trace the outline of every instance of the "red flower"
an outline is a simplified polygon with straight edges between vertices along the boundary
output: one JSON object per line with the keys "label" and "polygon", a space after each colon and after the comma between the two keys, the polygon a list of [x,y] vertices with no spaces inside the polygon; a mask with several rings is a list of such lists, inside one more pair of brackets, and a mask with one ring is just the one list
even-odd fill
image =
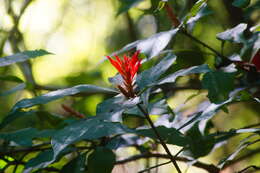
{"label": "red flower", "polygon": [[122,93],[128,98],[133,98],[136,96],[134,91],[135,79],[137,72],[141,64],[141,60],[137,58],[140,52],[139,50],[135,52],[132,57],[129,57],[125,55],[124,54],[123,59],[120,59],[116,54],[115,57],[116,58],[115,60],[108,56],[107,57],[112,65],[116,68],[122,77],[124,81],[122,85],[119,85],[117,86]]}
{"label": "red flower", "polygon": [[254,64],[258,72],[259,70],[260,72],[260,50],[258,50],[258,51],[254,56],[251,61],[252,64]]}

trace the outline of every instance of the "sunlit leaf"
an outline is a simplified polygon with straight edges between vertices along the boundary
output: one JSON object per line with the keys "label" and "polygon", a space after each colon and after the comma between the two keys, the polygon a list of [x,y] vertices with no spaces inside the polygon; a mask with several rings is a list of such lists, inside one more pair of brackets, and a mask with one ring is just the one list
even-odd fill
{"label": "sunlit leaf", "polygon": [[191,10],[191,11],[187,16],[185,19],[186,23],[187,24],[192,25],[201,18],[205,16],[209,15],[213,13],[209,8],[207,5],[206,1],[204,0],[200,0],[202,1],[199,1],[195,4]]}
{"label": "sunlit leaf", "polygon": [[190,23],[192,19],[193,21],[192,17],[193,18],[195,17],[196,19],[196,16],[202,8],[205,8],[207,6],[206,1],[208,0],[200,0],[196,2],[191,9],[187,16],[185,17],[184,22],[185,23],[187,23],[190,19]]}
{"label": "sunlit leaf", "polygon": [[178,28],[162,32],[152,35],[152,36],[142,40],[138,40],[129,44],[128,44],[118,51],[113,53],[112,55],[117,54],[124,53],[122,52],[128,51],[134,48],[138,49],[136,50],[141,50],[141,52],[146,54],[148,58],[149,59],[156,56],[167,46],[171,39],[171,38],[175,36],[179,30],[179,28]]}
{"label": "sunlit leaf", "polygon": [[243,33],[246,29],[247,28],[247,24],[243,23],[239,24],[233,28],[227,30],[218,34],[217,33],[217,38],[224,41],[229,41],[237,43],[243,43],[245,40],[243,34]]}
{"label": "sunlit leaf", "polygon": [[137,51],[138,50],[141,50],[141,52],[146,54],[148,57],[148,59],[158,55],[168,44],[173,36],[178,32],[179,28],[177,28],[172,30],[158,33],[146,39],[142,40],[140,40],[136,46]]}

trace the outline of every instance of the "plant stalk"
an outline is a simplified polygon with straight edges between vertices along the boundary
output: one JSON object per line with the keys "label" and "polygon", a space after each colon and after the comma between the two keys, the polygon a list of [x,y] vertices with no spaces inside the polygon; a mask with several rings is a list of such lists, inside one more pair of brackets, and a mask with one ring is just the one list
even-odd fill
{"label": "plant stalk", "polygon": [[178,173],[181,173],[181,171],[177,163],[166,144],[160,135],[153,123],[149,116],[148,112],[145,110],[143,108],[140,104],[137,104],[137,106],[141,112],[145,115],[145,117],[148,121],[154,132],[157,137],[162,145],[164,149],[169,156],[171,161],[176,169]]}
{"label": "plant stalk", "polygon": [[[189,33],[181,26],[181,33],[188,37],[192,40],[198,43],[207,48],[213,52],[218,56],[225,59],[229,59],[221,53],[220,53],[216,50],[205,43],[201,41]],[[181,23],[175,14],[173,10],[168,3],[167,4],[166,2],[164,10],[165,9],[168,16],[172,23],[175,28],[179,27]]]}

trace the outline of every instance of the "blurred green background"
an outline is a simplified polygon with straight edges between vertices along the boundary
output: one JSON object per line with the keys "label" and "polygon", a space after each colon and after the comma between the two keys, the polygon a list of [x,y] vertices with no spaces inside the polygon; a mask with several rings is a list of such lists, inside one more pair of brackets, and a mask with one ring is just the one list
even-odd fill
{"label": "blurred green background", "polygon": [[[30,98],[47,92],[42,86],[63,88],[81,84],[94,84],[100,86],[108,86],[113,87],[108,81],[108,77],[112,77],[116,71],[107,61],[103,61],[106,56],[119,49],[130,42],[148,37],[158,32],[168,30],[172,27],[164,11],[155,12],[159,1],[151,0],[145,0],[127,12],[117,15],[118,11],[123,8],[120,0],[35,0],[31,1],[25,0],[0,0],[0,51],[1,57],[25,50],[44,49],[54,54],[31,60],[32,73],[36,83],[40,87],[33,90],[31,85],[27,85],[27,90],[23,90],[7,96],[0,96],[0,120],[4,117],[13,105],[22,98]],[[210,0],[208,4],[213,13],[197,22],[192,31],[193,35],[221,52],[221,42],[216,39],[216,34],[245,21],[252,26],[260,22],[259,0],[252,0],[249,8],[243,9],[233,8],[231,0]],[[260,118],[260,106],[253,102],[235,104],[229,107],[229,113],[220,112],[213,121],[218,130],[227,130],[233,128],[240,128],[258,122]],[[173,71],[185,67],[206,63],[212,66],[214,58],[210,51],[181,35],[177,35],[167,47],[174,50],[179,57]],[[63,103],[86,115],[95,115],[95,106],[108,96],[102,95],[95,95],[86,97],[71,97],[48,104],[39,108],[43,110],[47,110],[53,114],[66,115],[60,104]],[[168,100],[173,109],[177,108],[190,96],[197,93],[197,90],[187,90],[178,92],[174,92]],[[192,0],[175,0],[169,1],[181,20],[196,1]],[[0,75],[10,75],[17,76],[23,80],[28,82],[18,65],[0,68]],[[232,152],[235,146],[228,144],[224,149],[215,151],[211,158],[206,158],[206,162],[219,160],[222,156]],[[42,122],[44,118],[32,119],[16,123],[11,129],[17,129],[22,127],[35,126],[39,127]],[[188,102],[183,109],[189,113],[199,102],[205,100],[207,94],[203,91],[201,95]],[[226,43],[223,52],[227,57],[241,49],[240,45]],[[0,80],[0,93],[5,92],[18,84]],[[142,161],[141,164],[133,163],[134,167],[128,165],[124,168],[126,172],[132,172],[140,166],[142,167]],[[191,82],[192,78],[183,77],[178,80],[179,85]],[[253,163],[257,163],[258,154],[246,161]],[[197,53],[190,53],[184,50],[189,50],[205,52],[205,54]],[[172,167],[165,166],[159,169],[163,172]],[[29,3],[28,7],[21,13],[24,3]],[[189,169],[189,172],[197,172],[196,169]],[[232,168],[229,169],[225,172],[232,172]],[[240,139],[234,138],[237,143]],[[130,153],[135,151],[126,151]]]}

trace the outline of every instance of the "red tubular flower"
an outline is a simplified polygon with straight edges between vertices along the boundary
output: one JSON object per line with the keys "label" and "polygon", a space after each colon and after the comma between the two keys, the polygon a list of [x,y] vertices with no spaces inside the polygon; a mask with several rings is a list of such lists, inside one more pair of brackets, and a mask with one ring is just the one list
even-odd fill
{"label": "red tubular flower", "polygon": [[120,91],[128,98],[133,98],[136,96],[134,91],[135,79],[137,72],[141,64],[141,60],[137,58],[140,52],[139,50],[135,52],[132,57],[129,57],[125,55],[124,54],[123,59],[120,59],[116,54],[115,57],[116,58],[115,60],[108,56],[107,57],[112,65],[116,68],[124,80],[122,85],[119,85],[117,86]]}

